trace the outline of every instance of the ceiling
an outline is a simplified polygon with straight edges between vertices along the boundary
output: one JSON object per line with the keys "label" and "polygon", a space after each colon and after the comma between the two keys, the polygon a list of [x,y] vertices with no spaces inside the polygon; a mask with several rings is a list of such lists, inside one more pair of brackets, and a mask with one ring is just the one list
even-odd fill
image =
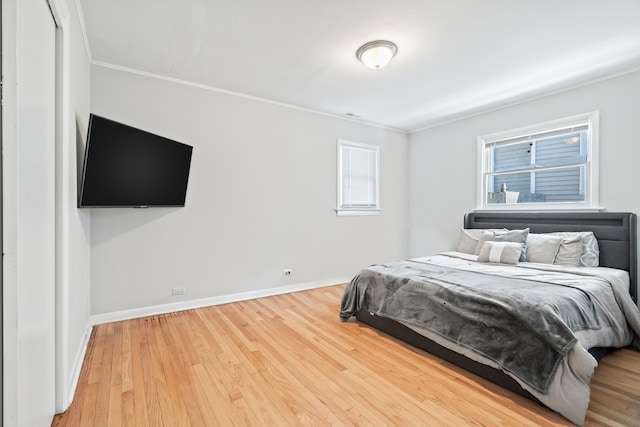
{"label": "ceiling", "polygon": [[[640,68],[640,0],[333,0],[313,1],[287,0],[79,0],[93,63],[144,72],[224,91],[330,114],[353,117],[366,122],[410,132]],[[354,57],[359,45],[381,38],[397,43],[399,53],[387,67],[377,70],[368,69]]]}

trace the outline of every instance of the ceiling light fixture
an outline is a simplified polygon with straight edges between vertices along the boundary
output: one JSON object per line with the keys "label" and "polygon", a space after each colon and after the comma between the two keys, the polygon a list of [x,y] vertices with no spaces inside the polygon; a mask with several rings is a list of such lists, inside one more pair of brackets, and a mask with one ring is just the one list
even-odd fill
{"label": "ceiling light fixture", "polygon": [[378,69],[383,67],[388,64],[397,52],[397,47],[393,42],[382,40],[377,40],[365,44],[358,49],[356,53],[357,59],[367,66],[373,69]]}

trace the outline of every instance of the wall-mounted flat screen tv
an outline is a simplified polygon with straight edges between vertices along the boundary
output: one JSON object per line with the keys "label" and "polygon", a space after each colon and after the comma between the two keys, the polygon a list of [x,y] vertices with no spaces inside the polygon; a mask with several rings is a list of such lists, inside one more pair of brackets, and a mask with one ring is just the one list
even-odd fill
{"label": "wall-mounted flat screen tv", "polygon": [[99,116],[92,114],[90,116],[79,198],[79,207],[161,207],[184,206],[193,147],[164,137],[160,136]]}

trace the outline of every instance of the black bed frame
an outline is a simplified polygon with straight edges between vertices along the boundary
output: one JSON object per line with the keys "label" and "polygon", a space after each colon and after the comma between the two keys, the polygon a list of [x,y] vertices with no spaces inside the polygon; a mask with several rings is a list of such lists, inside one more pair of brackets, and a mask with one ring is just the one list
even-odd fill
{"label": "black bed frame", "polygon": [[[531,233],[543,233],[559,231],[592,231],[598,241],[600,252],[600,266],[622,269],[629,272],[630,280],[630,294],[636,303],[638,298],[637,263],[637,226],[636,214],[630,213],[593,212],[472,212],[464,216],[464,228],[480,229],[493,228],[523,229],[528,227]],[[372,315],[363,309],[355,315],[358,320],[405,342],[428,352],[507,389],[535,401],[539,401],[520,386],[517,382],[502,371],[477,362],[444,347],[427,338],[398,322],[384,317]],[[589,349],[597,359],[607,353],[602,349]]]}

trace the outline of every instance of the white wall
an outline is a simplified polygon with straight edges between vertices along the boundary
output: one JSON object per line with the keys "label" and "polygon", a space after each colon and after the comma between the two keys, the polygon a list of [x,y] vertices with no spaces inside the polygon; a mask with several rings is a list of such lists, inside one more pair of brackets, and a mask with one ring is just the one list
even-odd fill
{"label": "white wall", "polygon": [[[95,65],[92,69],[92,112],[192,145],[194,150],[185,208],[119,209],[91,209],[91,306],[93,315],[118,312],[193,300],[297,286],[311,286],[348,280],[363,267],[372,263],[405,258],[408,248],[406,224],[408,220],[407,180],[407,136],[402,133],[341,119]],[[381,215],[365,217],[337,217],[334,211],[336,204],[336,142],[338,138],[379,145],[381,149]],[[186,287],[185,297],[171,297],[172,287]],[[294,270],[291,277],[282,275],[285,267]]]}
{"label": "white wall", "polygon": [[636,138],[640,109],[640,72],[635,72],[505,108],[429,129],[409,135],[410,229],[410,256],[421,256],[453,249],[457,243],[458,231],[462,226],[464,214],[476,208],[477,152],[477,137],[483,135],[592,111],[600,110],[600,206],[609,211],[626,211],[640,213],[640,200],[635,185],[638,180],[638,160],[640,156],[640,146]]}

